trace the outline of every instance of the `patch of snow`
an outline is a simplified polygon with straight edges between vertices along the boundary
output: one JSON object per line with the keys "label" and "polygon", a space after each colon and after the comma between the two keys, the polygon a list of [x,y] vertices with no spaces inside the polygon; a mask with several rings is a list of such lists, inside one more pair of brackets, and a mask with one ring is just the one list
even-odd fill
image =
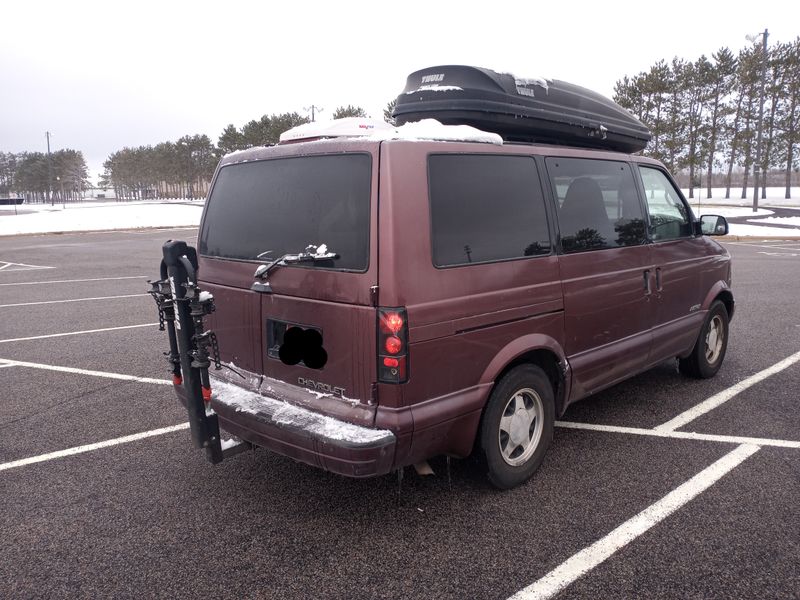
{"label": "patch of snow", "polygon": [[397,127],[393,127],[388,130],[376,132],[369,137],[374,140],[411,140],[415,141],[424,140],[459,141],[486,143],[502,145],[503,141],[501,136],[494,133],[484,132],[476,128],[466,125],[445,125],[434,119],[425,119],[410,123]]}
{"label": "patch of snow", "polygon": [[535,96],[534,89],[527,86],[538,86],[544,88],[545,94],[549,94],[549,84],[553,80],[548,78],[536,77],[521,78],[511,75],[514,78],[517,91],[520,95],[531,96]]}
{"label": "patch of snow", "polygon": [[375,119],[358,117],[348,117],[327,121],[317,121],[300,125],[290,129],[280,135],[280,142],[296,141],[313,138],[338,137],[363,137],[384,129],[389,129],[393,127],[384,121]]}
{"label": "patch of snow", "polygon": [[[761,219],[748,219],[749,222],[760,224],[767,224],[790,225],[800,227],[800,216],[793,216],[789,217],[773,217]],[[770,210],[765,212],[770,213]]]}
{"label": "patch of snow", "polygon": [[800,227],[795,230],[791,229],[765,226],[747,225],[732,223],[729,226],[729,235],[748,237],[766,237],[777,238],[800,237]]}
{"label": "patch of snow", "polygon": [[428,91],[440,92],[443,91],[463,91],[463,88],[456,86],[449,86],[443,85],[431,84],[429,85],[423,85],[416,89],[405,93],[407,95],[411,95],[419,92]]}
{"label": "patch of snow", "polygon": [[745,207],[708,206],[704,207],[700,213],[697,212],[696,207],[692,207],[694,212],[698,218],[703,215],[719,215],[728,218],[734,217],[757,216],[764,216],[774,214],[773,211],[765,209],[760,209],[754,213],[751,208]]}
{"label": "patch of snow", "polygon": [[[689,189],[685,188],[681,190],[684,196],[691,205],[696,215],[698,205],[704,209],[710,206],[716,205],[739,206],[752,206],[752,186],[747,189],[747,198],[741,199],[741,186],[731,187],[730,198],[725,198],[725,187],[712,187],[712,198],[706,198],[707,192],[705,187],[700,188],[694,187],[695,198],[689,198]],[[791,199],[785,199],[785,187],[766,187],[766,198],[761,199],[759,195],[759,206],[770,207],[800,208],[800,187],[796,186],[791,188]]]}
{"label": "patch of snow", "polygon": [[0,236],[60,232],[96,231],[161,227],[194,227],[199,226],[204,200],[174,202],[162,201],[118,202],[104,203],[68,203],[64,209],[61,205],[18,205],[19,213],[0,211]]}
{"label": "patch of snow", "polygon": [[347,441],[354,444],[366,444],[384,439],[394,435],[391,431],[364,427],[342,421],[266,396],[245,389],[222,381],[215,381],[213,388],[214,398],[217,402],[231,407],[240,412],[256,415],[267,415],[275,425],[290,425],[299,428],[313,436],[332,440]]}
{"label": "patch of snow", "polygon": [[229,440],[224,439],[220,439],[222,452],[224,451],[238,446],[242,444],[242,440],[234,439],[227,439]]}

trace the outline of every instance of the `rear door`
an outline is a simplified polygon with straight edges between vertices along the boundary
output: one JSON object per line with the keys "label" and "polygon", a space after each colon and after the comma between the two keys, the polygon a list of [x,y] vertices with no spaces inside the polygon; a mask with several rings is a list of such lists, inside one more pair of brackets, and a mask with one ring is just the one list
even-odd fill
{"label": "rear door", "polygon": [[[335,151],[305,155],[280,148],[263,159],[221,167],[205,213],[198,246],[202,258],[201,275],[219,295],[215,317],[222,357],[241,355],[263,378],[260,391],[353,422],[370,425],[374,419],[373,384],[376,380],[376,317],[371,288],[377,284],[377,143],[336,145],[320,144]],[[268,275],[260,291],[251,291],[256,267],[286,255],[303,253],[309,246],[337,254],[337,258],[275,267]]]}

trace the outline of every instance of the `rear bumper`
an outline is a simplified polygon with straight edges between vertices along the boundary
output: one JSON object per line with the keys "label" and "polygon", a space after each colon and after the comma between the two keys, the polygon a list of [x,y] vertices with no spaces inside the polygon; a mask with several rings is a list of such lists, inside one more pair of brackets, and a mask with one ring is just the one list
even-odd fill
{"label": "rear bumper", "polygon": [[218,416],[220,428],[255,445],[264,447],[291,458],[342,475],[359,478],[382,475],[392,471],[397,437],[391,431],[375,429],[352,424],[238,387],[229,383],[215,379],[212,384],[213,394],[211,405]]}

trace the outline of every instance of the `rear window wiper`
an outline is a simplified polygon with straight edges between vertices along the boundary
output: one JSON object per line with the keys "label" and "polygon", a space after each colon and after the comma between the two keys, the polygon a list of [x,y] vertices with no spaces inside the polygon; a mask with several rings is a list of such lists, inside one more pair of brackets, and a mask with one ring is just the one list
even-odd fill
{"label": "rear window wiper", "polygon": [[[326,244],[317,245],[308,245],[303,252],[295,254],[293,253],[287,253],[269,263],[261,265],[257,268],[254,274],[254,278],[264,280],[276,267],[292,264],[307,262],[314,262],[328,260],[332,260],[340,258],[339,254],[329,251]],[[258,255],[259,258],[270,252],[268,251]]]}

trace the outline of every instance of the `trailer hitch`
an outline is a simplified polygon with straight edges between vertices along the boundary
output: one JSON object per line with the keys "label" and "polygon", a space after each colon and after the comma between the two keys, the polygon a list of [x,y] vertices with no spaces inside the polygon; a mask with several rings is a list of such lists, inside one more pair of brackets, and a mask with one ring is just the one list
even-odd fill
{"label": "trailer hitch", "polygon": [[203,448],[210,462],[217,463],[232,452],[222,450],[218,418],[210,406],[211,390],[208,370],[212,362],[217,370],[221,368],[217,338],[213,331],[206,330],[203,321],[204,317],[214,312],[213,295],[199,288],[197,281],[198,264],[196,250],[182,241],[169,240],[162,246],[163,258],[160,268],[160,280],[148,282],[152,287],[149,292],[156,302],[159,313],[159,329],[168,331],[169,351],[165,354],[171,366],[174,384],[184,387],[187,410],[193,442],[199,448]]}

